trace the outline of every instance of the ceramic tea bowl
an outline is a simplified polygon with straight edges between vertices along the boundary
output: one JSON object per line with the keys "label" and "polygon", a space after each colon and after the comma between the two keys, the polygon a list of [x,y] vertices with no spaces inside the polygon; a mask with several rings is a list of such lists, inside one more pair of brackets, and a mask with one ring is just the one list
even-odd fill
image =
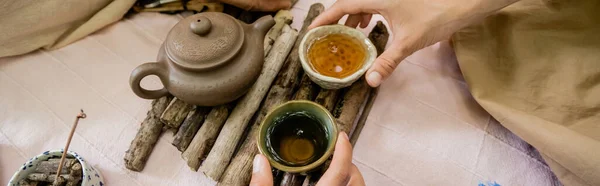
{"label": "ceramic tea bowl", "polygon": [[[371,67],[377,56],[377,51],[375,47],[365,34],[356,29],[342,25],[327,25],[315,28],[309,31],[303,38],[300,44],[299,51],[299,57],[304,70],[311,80],[324,89],[338,89],[350,86],[353,83],[363,76],[370,67]],[[308,49],[316,40],[331,34],[343,34],[359,40],[365,49],[365,59],[361,67],[355,72],[343,78],[337,78],[323,75],[315,71],[311,65],[308,56]]]}
{"label": "ceramic tea bowl", "polygon": [[[19,181],[27,177],[31,173],[33,173],[38,165],[43,161],[45,161],[51,158],[59,158],[62,156],[63,150],[53,150],[44,152],[30,159],[21,166],[18,171],[14,174],[10,180],[7,185],[10,186],[17,186]],[[82,186],[101,186],[105,185],[103,177],[98,170],[89,164],[80,156],[76,153],[68,150],[67,155],[71,156],[77,159],[82,166]]]}
{"label": "ceramic tea bowl", "polygon": [[[314,170],[319,167],[332,155],[337,139],[338,130],[333,116],[326,108],[316,103],[309,101],[297,100],[299,101],[290,101],[279,106],[268,113],[259,127],[259,131],[257,143],[260,153],[266,156],[271,166],[282,171],[293,173],[305,174]],[[324,131],[326,146],[322,155],[314,157],[312,162],[301,166],[292,166],[284,164],[275,158],[274,152],[270,150],[267,138],[271,135],[270,130],[273,125],[277,123],[276,120],[291,113],[297,113],[302,112],[309,115],[317,121]]]}

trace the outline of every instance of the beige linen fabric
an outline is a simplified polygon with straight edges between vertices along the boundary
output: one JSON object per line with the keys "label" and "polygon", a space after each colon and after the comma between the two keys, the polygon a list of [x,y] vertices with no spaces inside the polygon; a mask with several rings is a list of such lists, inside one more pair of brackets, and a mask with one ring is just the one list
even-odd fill
{"label": "beige linen fabric", "polygon": [[0,57],[16,55],[27,53],[40,48],[53,49],[64,46],[82,38],[108,25],[121,19],[124,14],[128,11],[136,0],[45,0],[41,1],[37,0],[0,0]]}
{"label": "beige linen fabric", "polygon": [[600,10],[600,0],[525,0],[501,10],[498,14],[488,17],[480,24],[464,29],[452,36],[458,61],[471,92],[478,103],[507,128],[538,149],[561,182],[566,185],[600,185]]}

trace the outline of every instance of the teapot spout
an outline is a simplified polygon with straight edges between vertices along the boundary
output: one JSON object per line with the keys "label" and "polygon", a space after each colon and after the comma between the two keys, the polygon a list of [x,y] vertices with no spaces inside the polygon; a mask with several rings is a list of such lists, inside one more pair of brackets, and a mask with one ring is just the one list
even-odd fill
{"label": "teapot spout", "polygon": [[266,34],[275,23],[274,18],[270,15],[266,15],[268,16],[264,16],[257,20],[253,23],[253,28],[259,33],[263,36]]}

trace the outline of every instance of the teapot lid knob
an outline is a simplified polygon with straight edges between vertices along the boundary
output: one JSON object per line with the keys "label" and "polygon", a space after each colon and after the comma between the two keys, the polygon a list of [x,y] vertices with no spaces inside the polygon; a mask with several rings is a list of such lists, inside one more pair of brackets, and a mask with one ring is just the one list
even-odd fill
{"label": "teapot lid knob", "polygon": [[194,33],[202,36],[205,35],[210,32],[211,26],[212,25],[210,20],[207,18],[203,16],[201,17],[199,17],[196,21],[192,21],[190,24],[190,28]]}

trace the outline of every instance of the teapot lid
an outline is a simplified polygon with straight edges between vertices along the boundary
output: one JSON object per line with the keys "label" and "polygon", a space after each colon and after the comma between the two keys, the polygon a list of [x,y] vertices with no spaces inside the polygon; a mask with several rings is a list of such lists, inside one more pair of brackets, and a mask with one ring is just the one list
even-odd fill
{"label": "teapot lid", "polygon": [[244,31],[242,25],[234,18],[224,13],[212,12],[206,12],[193,15],[186,18],[177,23],[171,30],[166,38],[165,45],[166,54],[171,58],[174,63],[183,68],[194,70],[206,69],[218,66],[226,62],[236,55],[243,45],[244,39]]}

